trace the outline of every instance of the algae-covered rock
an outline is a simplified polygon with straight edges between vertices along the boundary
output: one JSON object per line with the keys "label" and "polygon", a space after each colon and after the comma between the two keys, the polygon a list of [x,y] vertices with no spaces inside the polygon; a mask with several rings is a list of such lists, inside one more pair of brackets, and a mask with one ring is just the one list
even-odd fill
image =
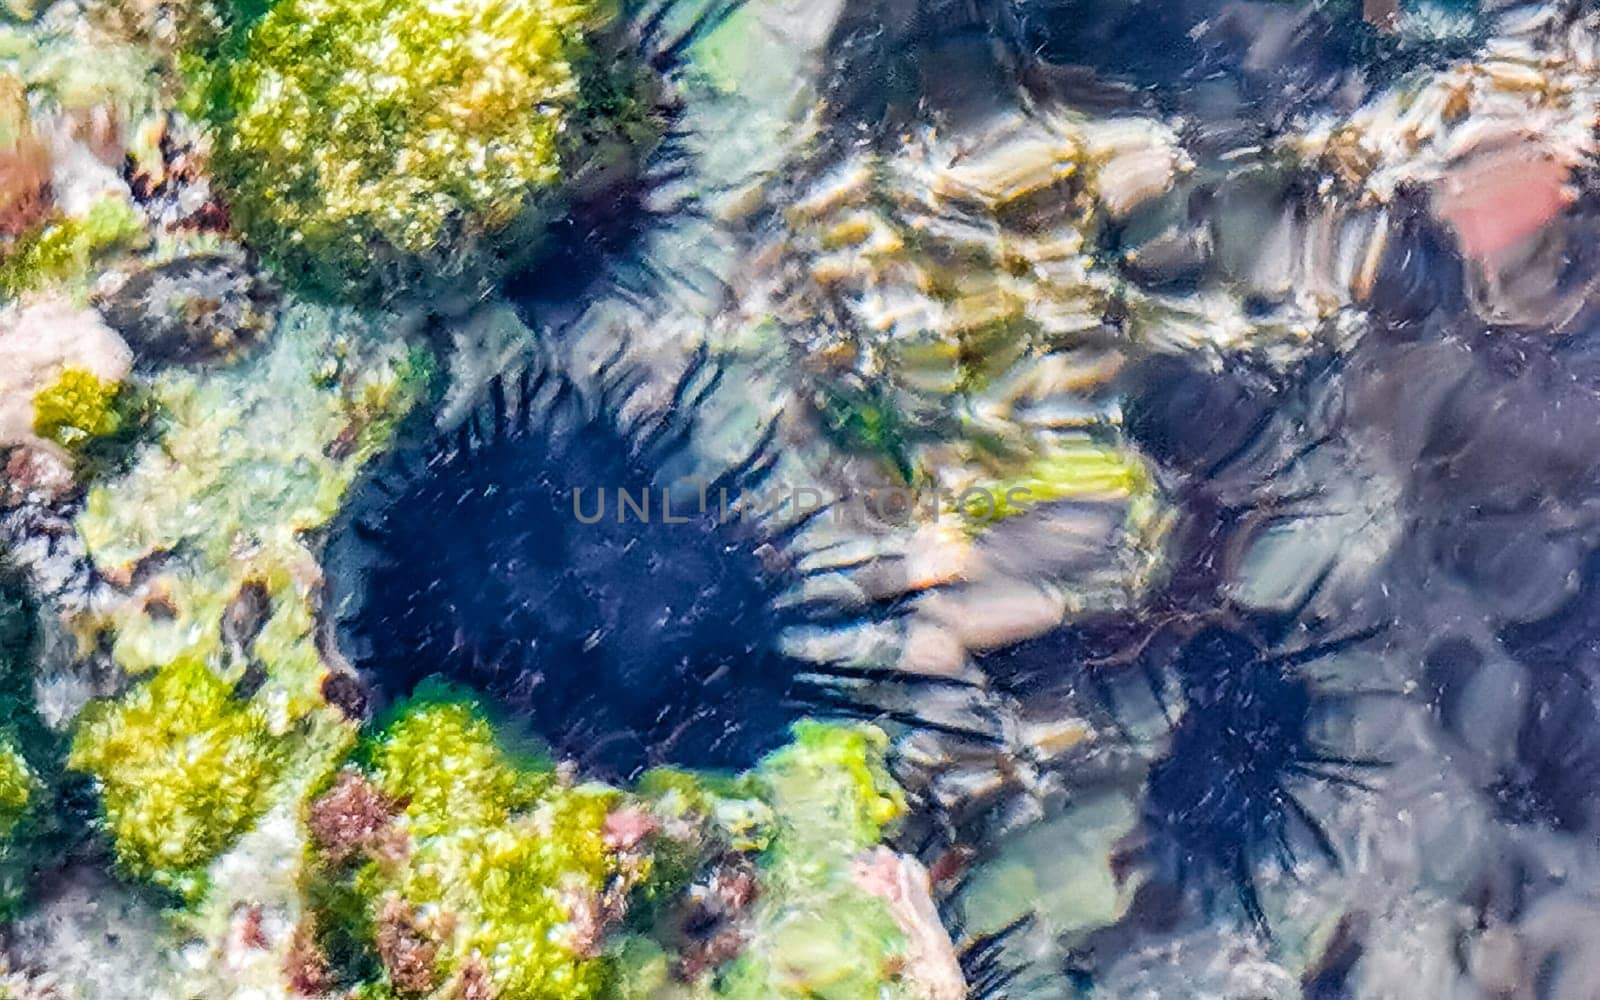
{"label": "algae-covered rock", "polygon": [[189,659],[173,662],[123,698],[90,706],[80,720],[69,762],[72,767],[94,774],[119,865],[130,875],[148,879],[189,899],[203,891],[202,870],[207,862],[246,828],[265,807],[266,795],[282,764],[282,737],[270,732],[264,706],[236,697],[234,689],[200,661]]}
{"label": "algae-covered rock", "polygon": [[767,832],[743,869],[727,867],[690,890],[693,934],[656,934],[669,948],[633,939],[615,954],[614,997],[739,998],[822,997],[843,1000],[882,998],[953,1000],[965,994],[949,939],[938,925],[921,867],[881,846],[886,833],[905,812],[904,798],[883,764],[888,740],[875,728],[799,722],[792,743],[763,759],[742,790],[771,810]]}
{"label": "algae-covered rock", "polygon": [[132,995],[152,1000],[174,996],[173,981],[182,939],[166,922],[158,907],[144,894],[131,889],[93,863],[81,862],[69,864],[42,880],[37,899],[27,912],[8,925],[7,956],[13,970],[11,978],[0,978],[15,994],[0,993],[9,1000],[61,1000],[64,984],[70,984],[69,1000],[125,1000]]}
{"label": "algae-covered rock", "polygon": [[852,876],[851,860],[879,844],[885,830],[905,809],[901,793],[882,765],[887,742],[875,731],[802,722],[796,726],[796,743],[773,754],[757,769],[757,779],[777,818],[772,844],[759,861],[764,885],[772,887],[756,906],[749,947],[723,975],[717,995],[736,998],[824,996],[828,997],[915,996],[896,974],[907,956],[907,939],[884,900],[863,890]]}
{"label": "algae-covered rock", "polygon": [[24,445],[50,448],[58,452],[117,429],[116,398],[132,367],[127,346],[93,314],[52,300],[0,316],[0,447]]}
{"label": "algae-covered rock", "polygon": [[364,461],[386,443],[398,420],[416,398],[428,366],[400,344],[383,342],[366,319],[350,314],[302,305],[290,311],[273,349],[243,366],[216,373],[168,373],[150,387],[163,413],[160,444],[140,450],[127,474],[92,488],[78,528],[98,567],[114,581],[129,582],[134,565],[156,553],[170,554],[129,605],[113,611],[116,660],[133,674],[156,669],[186,654],[242,668],[227,648],[223,615],[252,582],[266,593],[264,614],[239,644],[268,670],[271,691],[283,684],[296,691],[289,714],[299,715],[321,669],[310,645],[310,596],[320,575],[301,535],[325,524]]}
{"label": "algae-covered rock", "polygon": [[309,825],[323,864],[311,888],[312,911],[303,926],[296,975],[332,988],[379,982],[404,995],[455,996],[476,988],[492,996],[585,998],[599,995],[606,969],[599,957],[605,931],[626,912],[627,894],[649,871],[649,857],[635,851],[655,826],[640,820],[637,836],[626,836],[622,794],[604,786],[574,784],[541,758],[507,749],[481,708],[462,692],[439,685],[424,687],[357,751],[361,766],[346,771],[310,806]]}
{"label": "algae-covered rock", "polygon": [[136,451],[126,472],[93,485],[76,527],[101,576],[114,588],[94,611],[73,621],[82,636],[106,635],[111,657],[123,673],[150,679],[85,713],[75,734],[73,764],[93,777],[100,788],[107,830],[125,870],[196,899],[206,887],[206,866],[309,774],[348,739],[339,713],[327,709],[321,687],[330,670],[318,649],[316,633],[320,572],[305,536],[330,518],[362,462],[383,444],[421,389],[425,366],[401,345],[377,336],[362,318],[303,306],[291,310],[271,351],[227,371],[172,372],[155,380],[149,391],[160,405],[159,438]]}
{"label": "algae-covered rock", "polygon": [[186,256],[136,272],[115,289],[96,295],[96,305],[108,323],[126,338],[141,363],[146,365],[226,363],[238,360],[246,351],[265,340],[274,327],[279,296],[273,284],[238,254],[205,253]]}
{"label": "algae-covered rock", "polygon": [[379,0],[289,0],[278,4],[249,31],[241,58],[219,69],[217,164],[242,233],[294,278],[337,293],[371,291],[419,277],[418,258],[443,273],[473,276],[480,240],[505,229],[548,196],[563,178],[565,143],[577,132],[588,32],[602,27],[608,12],[603,4],[554,0],[514,4],[485,1],[397,5]]}
{"label": "algae-covered rock", "polygon": [[883,763],[888,740],[874,728],[801,722],[790,744],[741,777],[663,769],[647,772],[633,791],[581,782],[508,721],[497,722],[467,691],[428,681],[362,740],[343,769],[323,782],[304,812],[312,860],[304,885],[305,910],[287,957],[287,976],[301,991],[434,997],[509,996],[536,998],[905,998],[957,1000],[964,995],[955,955],[933,911],[925,871],[881,845],[906,805]]}

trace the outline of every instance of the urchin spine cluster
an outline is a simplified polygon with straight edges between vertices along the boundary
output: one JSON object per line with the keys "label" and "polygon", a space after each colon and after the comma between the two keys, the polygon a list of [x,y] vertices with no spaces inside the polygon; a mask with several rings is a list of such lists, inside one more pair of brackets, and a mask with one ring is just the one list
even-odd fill
{"label": "urchin spine cluster", "polygon": [[[393,457],[352,506],[348,527],[364,542],[356,573],[334,573],[353,592],[342,596],[351,651],[360,671],[382,695],[401,695],[424,676],[441,674],[492,693],[564,753],[604,773],[630,775],[647,766],[743,767],[780,743],[802,708],[792,693],[802,666],[784,650],[784,631],[807,620],[807,608],[786,596],[801,579],[793,558],[800,526],[695,503],[695,492],[739,494],[759,488],[772,475],[774,443],[770,427],[747,455],[675,494],[664,470],[694,467],[696,414],[722,382],[722,371],[701,353],[664,404],[625,419],[640,379],[620,362],[605,366],[589,394],[564,375],[532,370],[491,383],[486,404],[448,435]],[[671,518],[659,502],[672,495]]]}

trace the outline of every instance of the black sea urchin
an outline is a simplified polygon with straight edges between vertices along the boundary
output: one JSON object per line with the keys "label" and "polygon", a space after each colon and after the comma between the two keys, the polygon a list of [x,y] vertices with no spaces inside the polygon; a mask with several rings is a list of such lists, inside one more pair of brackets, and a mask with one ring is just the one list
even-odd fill
{"label": "black sea urchin", "polygon": [[1349,772],[1380,763],[1341,756],[1318,744],[1312,733],[1317,694],[1299,666],[1363,638],[1365,634],[1291,650],[1276,650],[1241,628],[1215,624],[1205,626],[1180,646],[1171,666],[1183,690],[1184,716],[1174,728],[1169,753],[1150,770],[1145,820],[1174,864],[1181,883],[1196,869],[1229,879],[1244,909],[1258,929],[1267,929],[1255,881],[1256,866],[1271,854],[1287,871],[1296,859],[1291,834],[1299,826],[1331,866],[1339,867],[1339,856],[1323,825],[1301,801],[1296,787],[1312,780],[1365,789]]}
{"label": "black sea urchin", "polygon": [[1311,781],[1362,789],[1352,772],[1382,763],[1339,754],[1317,742],[1314,725],[1324,705],[1338,696],[1319,683],[1307,666],[1377,636],[1382,626],[1328,633],[1312,610],[1335,571],[1336,561],[1315,572],[1292,606],[1274,612],[1241,607],[1232,597],[1249,544],[1264,532],[1326,513],[1319,487],[1295,487],[1297,466],[1333,437],[1294,388],[1255,384],[1247,379],[1215,378],[1167,362],[1144,371],[1144,394],[1130,405],[1130,429],[1144,447],[1178,475],[1185,514],[1174,535],[1174,566],[1163,598],[1176,640],[1152,633],[1119,660],[1136,662],[1157,695],[1170,683],[1182,692],[1183,713],[1171,731],[1167,752],[1150,770],[1144,817],[1157,859],[1168,862],[1178,883],[1225,879],[1256,928],[1268,931],[1254,873],[1272,857],[1287,871],[1297,859],[1293,844],[1297,830],[1335,867],[1340,859],[1323,825],[1303,802],[1298,791]]}
{"label": "black sea urchin", "polygon": [[561,375],[529,375],[492,383],[489,404],[454,433],[423,452],[396,455],[349,512],[352,531],[373,551],[360,559],[359,594],[341,597],[357,668],[383,696],[401,695],[426,675],[441,674],[483,689],[523,716],[561,752],[602,773],[626,776],[661,762],[704,767],[742,767],[781,741],[796,711],[787,697],[796,668],[781,649],[781,635],[799,616],[781,600],[794,579],[781,556],[798,524],[770,533],[763,519],[723,511],[718,496],[757,490],[769,473],[773,447],[770,427],[745,458],[702,484],[678,489],[667,506],[663,468],[686,468],[696,409],[721,379],[721,371],[701,361],[680,382],[671,403],[631,421],[620,418],[630,394],[624,378],[603,374],[596,398],[588,399]]}
{"label": "black sea urchin", "polygon": [[1369,640],[1377,629],[1356,631],[1320,641],[1291,642],[1288,633],[1300,616],[1249,614],[1224,606],[1207,613],[1179,613],[1162,624],[1138,624],[1121,615],[1079,624],[983,658],[982,667],[998,686],[1027,699],[1046,689],[1083,683],[1130,745],[1150,739],[1146,729],[1124,722],[1127,700],[1143,691],[1170,720],[1166,748],[1150,767],[1143,814],[1148,858],[1157,863],[1161,876],[1208,893],[1219,885],[1231,886],[1248,918],[1263,934],[1268,931],[1255,876],[1261,864],[1275,860],[1287,871],[1297,862],[1296,841],[1306,841],[1335,868],[1341,860],[1323,824],[1300,798],[1302,789],[1315,781],[1358,790],[1367,786],[1355,775],[1385,762],[1343,755],[1320,743],[1316,735],[1317,716],[1338,694],[1322,690],[1306,665]]}
{"label": "black sea urchin", "polygon": [[1249,920],[1264,933],[1268,931],[1256,881],[1259,869],[1275,860],[1289,870],[1302,843],[1336,866],[1340,861],[1331,837],[1301,795],[1312,782],[1360,788],[1359,771],[1379,765],[1320,744],[1317,724],[1342,694],[1316,676],[1313,664],[1375,637],[1382,628],[1329,627],[1323,602],[1336,562],[1306,572],[1304,584],[1279,591],[1276,604],[1262,607],[1239,598],[1252,544],[1265,533],[1323,515],[1324,498],[1296,472],[1304,459],[1328,441],[1293,390],[1250,378],[1212,375],[1161,359],[1135,372],[1127,425],[1146,455],[1159,462],[1183,511],[1171,534],[1166,580],[1138,610],[1077,621],[1052,633],[981,657],[978,664],[994,688],[1032,705],[1065,691],[1076,714],[1108,716],[1108,730],[1136,757],[1150,761],[1143,808],[1146,852],[1159,877],[1207,895],[1231,886]]}

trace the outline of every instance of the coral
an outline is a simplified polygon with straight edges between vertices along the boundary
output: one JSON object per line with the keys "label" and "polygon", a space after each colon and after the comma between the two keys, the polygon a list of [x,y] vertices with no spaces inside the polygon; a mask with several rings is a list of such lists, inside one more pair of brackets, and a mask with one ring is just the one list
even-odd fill
{"label": "coral", "polygon": [[244,235],[295,277],[339,292],[361,291],[407,270],[406,255],[425,255],[437,265],[459,270],[474,240],[508,226],[561,181],[563,134],[580,99],[575,64],[585,54],[585,32],[600,26],[605,9],[583,0],[509,4],[494,0],[396,5],[377,0],[290,0],[278,4],[250,29],[242,56],[219,71],[224,94],[213,111],[219,130],[215,164]]}
{"label": "coral", "polygon": [[[337,602],[349,608],[349,648],[359,669],[378,690],[398,694],[434,673],[487,690],[591,773],[627,778],[652,765],[740,768],[781,743],[798,708],[785,699],[799,665],[782,647],[784,629],[805,617],[781,600],[798,579],[780,548],[792,540],[755,515],[719,511],[719,487],[759,489],[771,457],[768,429],[754,428],[755,450],[715,472],[707,470],[708,502],[680,481],[667,502],[671,470],[692,471],[698,408],[722,377],[708,362],[682,376],[671,402],[625,419],[631,386],[621,370],[589,402],[564,375],[529,373],[494,381],[489,401],[457,428],[424,447],[403,449],[382,466],[351,505],[331,559]],[[650,516],[622,506],[648,503]]]}
{"label": "coral", "polygon": [[201,661],[186,657],[167,666],[120,700],[95,704],[85,710],[75,733],[69,765],[94,776],[119,864],[128,872],[193,900],[204,890],[203,866],[227,846],[259,815],[284,761],[283,738],[272,733],[264,706],[237,697],[233,686],[217,676]]}

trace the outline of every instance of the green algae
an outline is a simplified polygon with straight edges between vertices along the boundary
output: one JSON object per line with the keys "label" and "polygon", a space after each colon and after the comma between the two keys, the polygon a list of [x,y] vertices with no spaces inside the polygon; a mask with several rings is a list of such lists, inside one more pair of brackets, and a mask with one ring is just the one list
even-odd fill
{"label": "green algae", "polygon": [[9,838],[26,817],[30,806],[34,804],[39,788],[39,781],[18,748],[7,741],[0,748],[0,839]]}
{"label": "green algae", "polygon": [[121,387],[118,383],[108,382],[83,369],[69,368],[62,372],[56,382],[39,390],[35,395],[33,430],[41,437],[71,449],[80,447],[92,439],[109,436],[118,432],[124,426],[119,405]]}
{"label": "green algae", "polygon": [[284,761],[283,736],[273,734],[263,706],[235,696],[234,689],[198,660],[175,661],[120,700],[90,705],[80,719],[69,760],[70,766],[94,774],[119,866],[126,872],[194,901],[204,889],[203,867],[252,823],[263,809]]}
{"label": "green algae", "polygon": [[85,283],[92,268],[117,251],[131,247],[144,237],[144,222],[132,206],[121,198],[101,198],[81,217],[58,217],[22,235],[0,261],[0,295],[13,298],[50,285]]}
{"label": "green algae", "polygon": [[549,764],[535,756],[514,757],[501,744],[489,719],[468,694],[437,683],[423,685],[368,744],[369,769],[375,785],[393,798],[406,800],[405,812],[416,836],[430,836],[460,826],[490,826],[534,805],[553,782]]}
{"label": "green algae", "polygon": [[560,779],[547,759],[506,748],[483,709],[465,693],[440,684],[426,684],[356,752],[362,778],[395,810],[392,833],[369,842],[354,869],[334,864],[315,874],[311,892],[328,911],[318,923],[358,930],[356,946],[369,952],[361,961],[344,956],[345,968],[378,970],[379,981],[364,988],[431,995],[478,976],[493,987],[493,995],[577,1000],[598,995],[606,969],[588,936],[598,932],[584,923],[608,885],[623,875],[623,858],[605,842],[606,817],[623,800],[620,792],[598,785],[576,785]]}
{"label": "green algae", "polygon": [[[217,129],[215,172],[228,193],[240,231],[302,288],[356,298],[418,279],[430,267],[460,279],[479,237],[505,230],[562,180],[566,134],[584,95],[575,65],[587,57],[587,32],[602,27],[610,12],[604,4],[542,1],[506,7],[484,2],[394,4],[379,0],[283,0],[252,25],[228,59],[206,68],[204,111]],[[587,99],[609,107],[602,92]]]}
{"label": "green algae", "polygon": [[1026,513],[1040,505],[1061,501],[1114,497],[1130,500],[1128,522],[1131,529],[1157,518],[1158,492],[1152,471],[1140,454],[1125,446],[1103,443],[1084,437],[1054,443],[1015,472],[981,484],[982,510],[973,509],[958,496],[946,507],[950,512],[964,515],[967,527],[976,532],[991,524]]}
{"label": "green algae", "polygon": [[842,445],[882,457],[895,471],[902,482],[911,482],[916,473],[913,462],[913,439],[919,431],[881,387],[870,385],[859,389],[842,386],[819,389],[817,406],[825,431]]}
{"label": "green algae", "polygon": [[880,844],[887,828],[904,814],[906,806],[903,794],[888,772],[885,761],[889,740],[873,727],[839,725],[803,720],[794,726],[794,742],[763,759],[756,771],[756,779],[777,814],[779,827],[768,863],[781,867],[793,866],[797,875],[811,868],[805,860],[822,853],[849,854]]}

